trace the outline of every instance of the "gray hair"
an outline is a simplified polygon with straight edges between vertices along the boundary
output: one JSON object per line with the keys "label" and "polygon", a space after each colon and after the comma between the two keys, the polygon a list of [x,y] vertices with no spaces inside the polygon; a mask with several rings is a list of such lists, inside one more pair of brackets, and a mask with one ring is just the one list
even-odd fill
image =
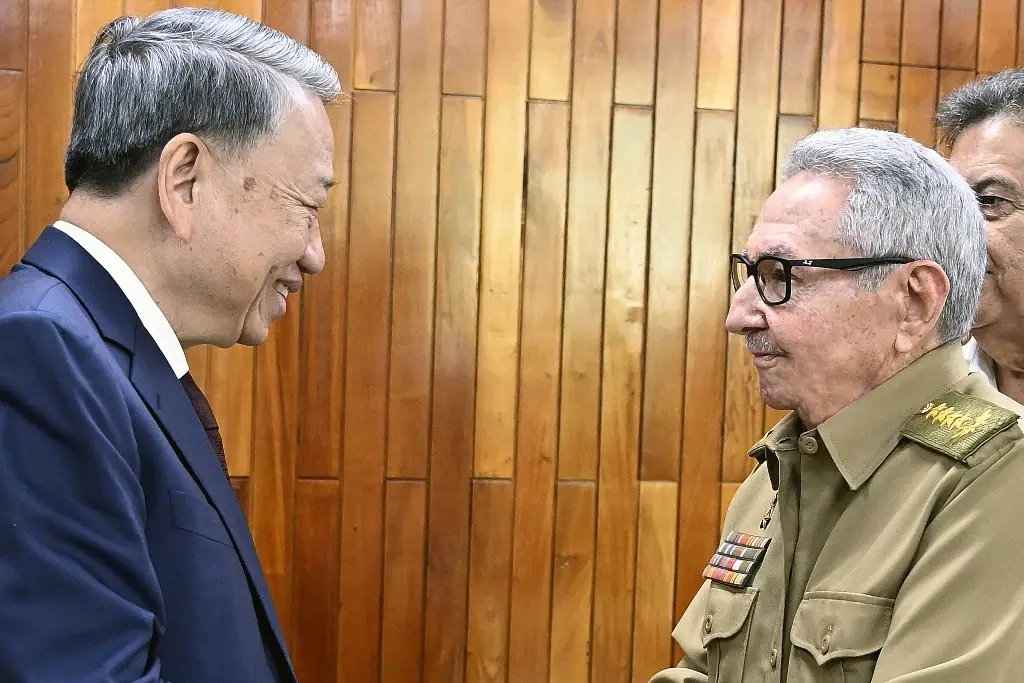
{"label": "gray hair", "polygon": [[945,96],[941,101],[937,109],[935,120],[942,138],[951,145],[970,127],[993,118],[1006,118],[1019,123],[1024,123],[1024,69],[1008,69],[994,75],[978,80],[969,82]]}
{"label": "gray hair", "polygon": [[78,74],[70,141],[65,156],[65,182],[70,192],[81,186],[103,196],[116,196],[126,190],[156,161],[163,146],[178,133],[191,132],[218,143],[226,154],[237,154],[253,147],[260,139],[276,130],[304,88],[328,103],[341,94],[338,73],[318,54],[282,33],[245,17],[210,9],[178,8],[155,13],[144,18],[120,17],[102,28]]}
{"label": "gray hair", "polygon": [[[938,323],[940,343],[965,338],[971,329],[987,264],[984,221],[974,193],[964,179],[936,152],[900,134],[864,128],[819,131],[798,142],[789,153],[783,171],[784,180],[802,173],[852,181],[852,188],[837,222],[838,241],[859,255],[869,257],[899,256],[933,261],[941,267],[950,281],[950,290]],[[864,287],[875,288],[896,266],[877,266],[858,273]]]}

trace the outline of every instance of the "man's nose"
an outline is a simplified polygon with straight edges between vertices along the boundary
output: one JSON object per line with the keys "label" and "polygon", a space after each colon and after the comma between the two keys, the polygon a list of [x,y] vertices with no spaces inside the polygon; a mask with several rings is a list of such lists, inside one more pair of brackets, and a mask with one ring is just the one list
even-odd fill
{"label": "man's nose", "polygon": [[320,273],[323,269],[325,265],[325,254],[323,246],[321,233],[318,225],[311,240],[298,264],[300,268],[304,273],[312,275]]}
{"label": "man's nose", "polygon": [[763,329],[767,327],[759,306],[760,298],[755,284],[752,278],[747,278],[734,293],[731,300],[725,326],[730,333],[742,335],[753,329]]}

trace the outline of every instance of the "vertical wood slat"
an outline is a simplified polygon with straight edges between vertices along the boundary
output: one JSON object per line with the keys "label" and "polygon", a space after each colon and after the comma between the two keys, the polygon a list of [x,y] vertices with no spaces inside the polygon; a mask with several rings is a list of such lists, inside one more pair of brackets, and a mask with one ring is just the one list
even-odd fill
{"label": "vertical wood slat", "polygon": [[673,0],[662,3],[659,20],[659,51],[654,135],[652,197],[648,275],[649,279],[645,347],[644,401],[642,418],[641,479],[677,481],[678,477],[682,422],[683,377],[687,308],[687,281],[689,269],[693,170],[694,112],[695,106],[699,0]]}
{"label": "vertical wood slat", "polygon": [[859,118],[886,121],[895,121],[897,114],[897,105],[899,85],[899,67],[890,65],[872,64],[864,63],[861,72]]}
{"label": "vertical wood slat", "polygon": [[527,93],[530,0],[492,0],[490,7],[485,115],[485,127],[480,291],[474,469],[474,476],[511,478],[513,474],[517,373],[518,369],[523,205],[522,187],[526,124],[525,102]]}
{"label": "vertical wood slat", "polygon": [[233,3],[232,11],[244,14],[258,20],[302,43],[308,45],[310,41],[309,24],[310,24],[311,0],[262,0],[261,4],[253,0],[220,0],[222,9],[228,9],[224,6],[226,1]]}
{"label": "vertical wood slat", "polygon": [[300,397],[298,452],[296,458],[296,472],[299,477],[336,477],[339,471],[343,440],[343,416],[346,336],[348,312],[348,245],[352,109],[351,82],[351,22],[347,0],[313,0],[310,28],[310,44],[337,70],[343,91],[341,101],[327,107],[335,141],[334,170],[336,184],[320,217],[320,227],[325,257],[325,268],[318,276],[308,279],[303,289],[301,384],[303,391]]}
{"label": "vertical wood slat", "polygon": [[784,21],[782,48],[779,112],[785,115],[814,115],[818,109],[822,15],[822,0],[785,0],[783,11]]}
{"label": "vertical wood slat", "polygon": [[[764,0],[745,7],[741,63],[740,96],[738,113],[732,225],[732,252],[742,251],[763,204],[774,188],[776,116],[778,93],[779,58],[782,24],[782,4],[780,0]],[[756,371],[740,336],[729,335],[727,345],[722,463],[724,480],[741,480],[749,470],[748,448],[761,436],[763,422],[763,405],[759,399]],[[724,258],[719,266],[724,270],[728,262]]]}
{"label": "vertical wood slat", "polygon": [[383,575],[384,591],[382,605],[383,620],[381,654],[381,683],[417,683],[421,680],[423,655],[423,608],[426,517],[426,483],[418,481],[387,481],[386,488]]}
{"label": "vertical wood slat", "polygon": [[388,403],[387,475],[391,477],[425,478],[429,437],[431,363],[433,340],[434,258],[436,239],[437,175],[440,117],[440,75],[443,29],[442,4],[405,2],[402,7],[399,86],[396,163],[393,306]]}
{"label": "vertical wood slat", "polygon": [[464,676],[467,612],[466,604],[470,490],[473,462],[473,408],[474,402],[480,246],[483,104],[478,98],[445,97],[442,101],[441,154],[439,181],[439,218],[433,402],[434,413],[429,471],[429,499],[423,683],[462,683]]}
{"label": "vertical wood slat", "polygon": [[[124,11],[126,15],[143,17],[160,10],[168,9],[171,5],[170,0],[124,0]],[[232,0],[225,0],[226,4]]]}
{"label": "vertical wood slat", "polygon": [[671,633],[675,624],[672,606],[673,582],[676,552],[677,499],[678,485],[674,482],[641,482],[639,490],[639,509],[637,527],[638,538],[636,592],[633,620],[634,637],[631,682],[646,683],[654,672],[673,665]]}
{"label": "vertical wood slat", "polygon": [[939,57],[939,20],[941,9],[941,0],[903,0],[903,27],[901,63],[906,65],[927,66],[937,66]]}
{"label": "vertical wood slat", "polygon": [[946,68],[975,69],[977,65],[978,41],[979,0],[943,0],[941,33],[940,66]]}
{"label": "vertical wood slat", "polygon": [[655,78],[655,58],[657,43],[658,0],[630,0],[630,2],[620,2],[618,7],[614,101],[618,104],[630,104],[640,106],[653,105]]}
{"label": "vertical wood slat", "polygon": [[[266,15],[264,16],[264,0],[219,0],[219,9],[225,11],[243,15],[255,21],[262,21],[305,43],[308,43],[308,20],[311,9],[309,3],[316,0],[308,0],[268,1]],[[307,19],[306,25],[287,23],[287,19],[305,15]]]}
{"label": "vertical wood slat", "polygon": [[692,261],[689,287],[690,313],[688,322],[682,469],[680,482],[678,544],[688,552],[679,554],[676,571],[675,614],[679,617],[700,586],[702,568],[717,546],[716,525],[719,513],[718,488],[721,470],[720,459],[706,455],[722,453],[721,431],[707,429],[705,425],[722,423],[723,413],[726,343],[723,321],[728,302],[729,289],[727,268],[722,267],[731,247],[731,198],[733,191],[734,134],[736,119],[732,112],[698,112],[695,163],[694,196],[704,200],[695,204],[693,222],[703,228],[693,233],[691,252],[703,256]]}
{"label": "vertical wood slat", "polygon": [[560,683],[572,681],[585,682],[589,680],[591,652],[591,620],[593,593],[592,587],[595,557],[596,486],[590,482],[558,482],[557,487],[557,502],[552,584],[552,618],[549,683]]}
{"label": "vertical wood slat", "polygon": [[122,0],[76,0],[75,29],[74,69],[80,68],[95,40],[99,31],[107,24],[116,18],[122,15],[124,9]]}
{"label": "vertical wood slat", "polygon": [[4,11],[0,13],[0,66],[0,70],[22,70],[26,68],[28,52],[28,34],[29,0],[8,0],[5,4]]}
{"label": "vertical wood slat", "polygon": [[[5,275],[20,258],[25,248],[25,225],[24,186],[22,180],[24,176],[24,150],[23,141],[25,133],[24,109],[25,105],[25,78],[24,73],[0,70],[0,276]],[[0,43],[5,35],[0,32]]]}
{"label": "vertical wood slat", "polygon": [[391,214],[395,110],[395,98],[392,94],[361,91],[356,93],[353,114],[351,228],[349,248],[351,263],[360,265],[350,272],[344,418],[345,448],[342,477],[341,562],[341,600],[338,660],[339,682],[366,683],[378,680],[382,542],[384,461],[385,457],[387,362],[392,233]]}
{"label": "vertical wood slat", "polygon": [[934,129],[933,122],[938,80],[938,73],[935,68],[909,67],[901,67],[899,107],[897,122],[897,130],[925,145],[929,146],[934,143]]}
{"label": "vertical wood slat", "polygon": [[562,366],[562,396],[560,409],[558,477],[565,479],[595,479],[597,468],[605,250],[607,235],[607,203],[610,149],[616,6],[615,0],[590,0],[579,4],[576,18],[570,147],[569,187]]}
{"label": "vertical wood slat", "polygon": [[243,513],[248,521],[251,515],[251,501],[249,479],[244,477],[231,477],[230,482]]}
{"label": "vertical wood slat", "polygon": [[72,80],[72,66],[75,40],[74,5],[66,0],[31,0],[29,16],[29,37],[26,73],[27,121],[46,121],[45,125],[27,125],[25,139],[25,168],[32,171],[25,174],[26,192],[26,245],[34,241],[45,227],[57,218],[67,195],[63,174],[63,155],[70,132],[72,97],[69,86]]}
{"label": "vertical wood slat", "polygon": [[352,0],[353,24],[353,85],[357,89],[393,91],[396,87],[398,64],[400,9],[400,0]]}
{"label": "vertical wood slat", "polygon": [[979,19],[978,44],[978,61],[977,68],[979,72],[992,73],[1014,66],[1017,49],[1017,26],[1012,19],[1018,7],[1018,0],[981,0]]}
{"label": "vertical wood slat", "polygon": [[485,71],[485,58],[488,18],[488,0],[445,0],[445,15],[443,69],[443,94],[452,94],[482,96],[484,91]]}
{"label": "vertical wood slat", "polygon": [[[209,382],[207,396],[218,422],[223,439],[229,472],[237,476],[249,476],[252,469],[253,445],[253,404],[255,355],[253,347],[235,346],[228,349],[210,347],[208,368]],[[299,303],[293,299],[292,307]]]}
{"label": "vertical wood slat", "polygon": [[859,62],[862,15],[862,0],[830,0],[825,3],[820,80],[822,87],[818,117],[818,125],[822,128],[849,127],[855,125],[857,118],[860,67]]}
{"label": "vertical wood slat", "polygon": [[541,99],[567,101],[570,96],[570,86],[572,70],[572,57],[574,6],[574,0],[533,0],[530,58],[530,74],[529,95],[530,99]]}
{"label": "vertical wood slat", "polygon": [[515,606],[510,615],[508,676],[510,681],[546,681],[548,673],[550,634],[550,583],[555,515],[555,488],[557,453],[557,420],[561,334],[561,321],[568,157],[569,104],[536,101],[529,105],[529,129],[524,272],[523,287],[522,355],[519,376],[517,458],[515,470],[514,539],[511,575],[511,602]]}
{"label": "vertical wood slat", "polygon": [[740,44],[741,0],[703,0],[700,25],[700,47],[697,106],[702,109],[734,110],[736,106]]}
{"label": "vertical wood slat", "polygon": [[864,0],[863,21],[862,60],[895,64],[900,63],[901,32],[903,7],[905,1],[912,2],[916,0]]}
{"label": "vertical wood slat", "polygon": [[619,107],[614,111],[612,165],[609,193],[609,227],[601,411],[601,442],[598,477],[597,568],[595,578],[593,683],[610,683],[628,679],[631,661],[633,598],[635,577],[636,499],[638,486],[640,398],[641,386],[647,240],[647,221],[650,193],[652,111]]}
{"label": "vertical wood slat", "polygon": [[472,492],[471,533],[469,567],[466,683],[509,683],[507,663],[508,650],[509,586],[511,570],[513,487],[511,481],[499,480],[473,481]]}
{"label": "vertical wood slat", "polygon": [[336,680],[336,667],[338,643],[339,530],[340,486],[337,480],[297,480],[295,484],[295,521],[293,587],[293,632],[292,659],[298,680],[332,683]]}

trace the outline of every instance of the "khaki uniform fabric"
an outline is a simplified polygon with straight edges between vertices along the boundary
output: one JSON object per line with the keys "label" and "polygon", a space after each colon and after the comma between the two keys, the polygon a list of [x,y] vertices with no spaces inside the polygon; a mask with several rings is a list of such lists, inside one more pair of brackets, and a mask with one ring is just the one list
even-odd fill
{"label": "khaki uniform fabric", "polygon": [[[709,568],[740,586],[707,579],[672,634],[684,652],[680,666],[656,674],[650,683],[844,682],[893,681],[911,683],[1024,681],[1024,438],[1017,420],[1024,408],[996,391],[978,374],[969,375],[958,343],[951,343],[932,351],[813,430],[801,432],[799,420],[791,413],[749,451],[760,463],[738,490],[725,519],[723,541],[732,531],[770,540],[756,566],[726,558],[737,571]],[[750,548],[737,553],[732,545],[732,555],[756,556]]]}

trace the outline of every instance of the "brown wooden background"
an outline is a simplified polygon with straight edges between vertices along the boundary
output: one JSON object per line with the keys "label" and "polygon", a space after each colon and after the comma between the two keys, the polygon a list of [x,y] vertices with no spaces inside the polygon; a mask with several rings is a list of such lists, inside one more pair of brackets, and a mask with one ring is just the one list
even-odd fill
{"label": "brown wooden background", "polygon": [[[731,493],[751,467],[744,452],[777,417],[758,403],[755,377],[738,340],[726,338],[727,254],[742,244],[789,146],[816,126],[873,125],[902,131],[930,144],[935,97],[974,76],[1024,61],[1024,3],[1012,0],[543,0],[213,0],[203,3],[256,17],[314,47],[336,65],[350,98],[334,109],[339,184],[321,224],[329,263],[263,348],[189,352],[192,367],[214,402],[229,450],[230,463],[303,683],[638,682],[675,660],[669,630],[697,588]],[[73,73],[99,26],[121,13],[146,13],[168,5],[158,0],[0,0],[0,271],[5,271],[58,211],[65,196],[60,162],[68,134]]]}

